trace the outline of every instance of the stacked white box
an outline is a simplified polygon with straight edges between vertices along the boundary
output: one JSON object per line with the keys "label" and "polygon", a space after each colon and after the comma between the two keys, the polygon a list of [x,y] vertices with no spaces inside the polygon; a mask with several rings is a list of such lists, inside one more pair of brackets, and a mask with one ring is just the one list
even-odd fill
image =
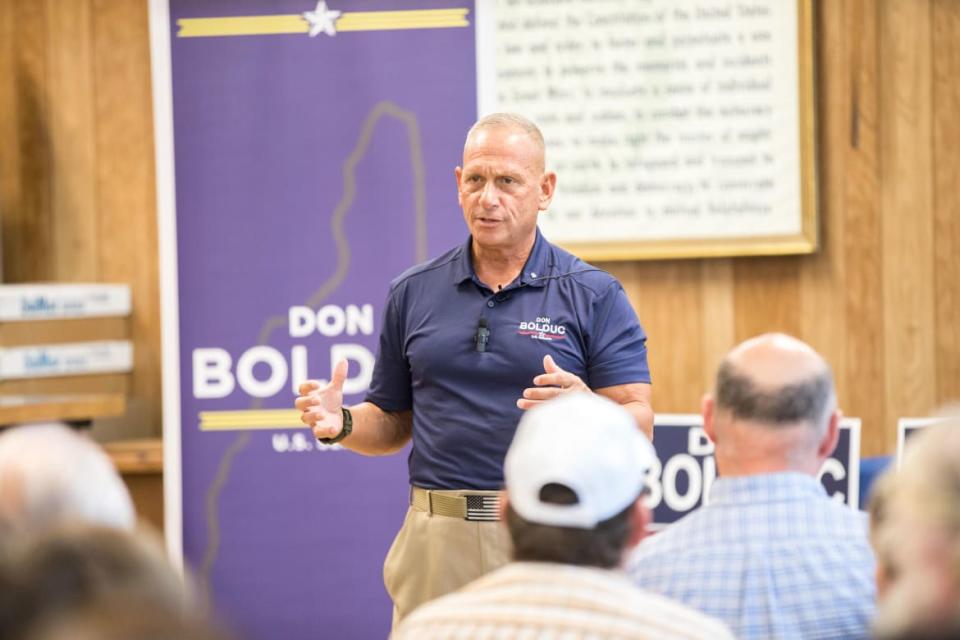
{"label": "stacked white box", "polygon": [[127,392],[129,373],[133,367],[133,345],[129,338],[128,317],[131,311],[130,286],[122,284],[83,284],[41,283],[30,284],[0,285],[0,394]]}

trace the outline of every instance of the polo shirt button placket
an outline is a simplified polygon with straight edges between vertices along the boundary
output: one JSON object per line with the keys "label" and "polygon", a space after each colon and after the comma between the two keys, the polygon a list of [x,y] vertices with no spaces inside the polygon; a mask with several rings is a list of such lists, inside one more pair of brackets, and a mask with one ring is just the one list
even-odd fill
{"label": "polo shirt button placket", "polygon": [[487,305],[488,307],[492,308],[495,306],[495,302],[492,300],[488,300]]}

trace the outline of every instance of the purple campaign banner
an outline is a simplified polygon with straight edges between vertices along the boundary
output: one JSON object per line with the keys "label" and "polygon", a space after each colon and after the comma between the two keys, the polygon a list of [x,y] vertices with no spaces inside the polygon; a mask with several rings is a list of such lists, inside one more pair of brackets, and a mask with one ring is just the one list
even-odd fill
{"label": "purple campaign banner", "polygon": [[[714,446],[705,433],[701,416],[690,414],[679,415],[664,414],[656,416],[653,442],[659,459],[649,474],[651,493],[648,503],[654,511],[654,528],[659,528],[674,522],[702,505],[718,473],[714,455]],[[840,425],[838,444],[832,455],[824,461],[819,473],[819,479],[827,492],[833,499],[857,510],[859,502],[860,444],[860,420],[856,418],[844,418]]]}
{"label": "purple campaign banner", "polygon": [[[334,361],[346,357],[350,365],[344,402],[360,402],[369,383],[389,280],[407,268],[464,240],[467,234],[457,202],[453,169],[459,163],[465,133],[477,116],[473,3],[462,0],[237,1],[169,0],[169,71],[172,105],[177,309],[164,309],[174,315],[180,350],[166,356],[164,367],[179,367],[179,412],[167,418],[166,431],[179,420],[182,523],[182,549],[185,562],[198,574],[218,613],[245,638],[385,638],[393,611],[382,582],[382,562],[403,518],[408,497],[405,453],[383,458],[365,458],[339,448],[317,445],[292,408],[297,384],[307,378],[328,379]],[[433,22],[425,24],[422,10],[448,10]]]}

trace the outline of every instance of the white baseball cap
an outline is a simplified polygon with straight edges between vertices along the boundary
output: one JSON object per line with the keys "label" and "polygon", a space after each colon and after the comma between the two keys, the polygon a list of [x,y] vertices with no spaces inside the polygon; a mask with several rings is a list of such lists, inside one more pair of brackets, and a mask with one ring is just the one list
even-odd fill
{"label": "white baseball cap", "polygon": [[[564,395],[527,411],[521,420],[505,459],[505,481],[509,502],[516,513],[526,520],[543,525],[589,529],[621,512],[638,498],[644,486],[645,475],[655,461],[655,451],[647,438],[638,428],[633,415],[616,403],[596,394],[580,393]],[[576,504],[564,505],[542,502],[540,495],[544,486],[555,483],[571,489],[577,496]]]}

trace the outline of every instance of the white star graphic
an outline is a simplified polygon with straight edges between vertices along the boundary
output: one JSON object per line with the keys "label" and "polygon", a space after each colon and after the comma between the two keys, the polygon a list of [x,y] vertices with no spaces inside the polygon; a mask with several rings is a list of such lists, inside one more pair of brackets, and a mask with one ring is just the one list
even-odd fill
{"label": "white star graphic", "polygon": [[335,20],[341,15],[341,11],[332,10],[328,9],[325,0],[320,0],[313,11],[304,12],[302,15],[310,25],[309,36],[314,37],[318,35],[322,32],[329,36],[336,36]]}

